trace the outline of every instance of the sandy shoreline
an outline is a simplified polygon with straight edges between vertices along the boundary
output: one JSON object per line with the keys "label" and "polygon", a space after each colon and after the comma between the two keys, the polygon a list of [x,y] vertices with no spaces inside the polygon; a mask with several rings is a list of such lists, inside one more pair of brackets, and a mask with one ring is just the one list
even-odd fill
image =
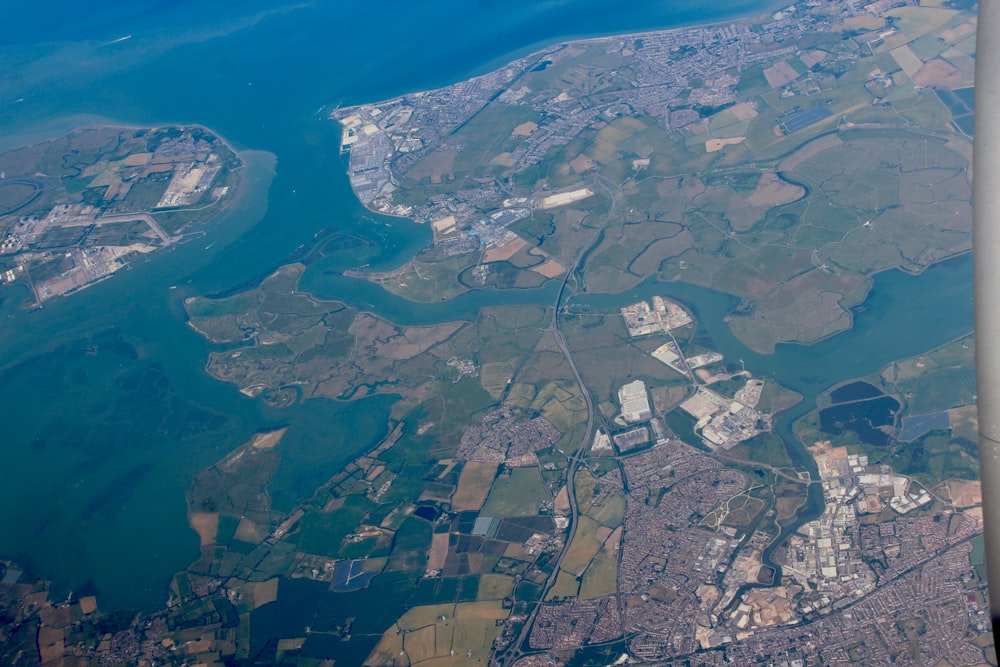
{"label": "sandy shoreline", "polygon": [[518,60],[540,54],[546,50],[563,48],[572,44],[589,43],[598,43],[616,39],[641,38],[649,35],[670,33],[684,30],[706,28],[734,23],[749,22],[760,20],[776,11],[788,6],[789,2],[770,0],[766,5],[751,12],[734,15],[724,19],[709,21],[683,21],[672,25],[633,31],[572,35],[552,40],[541,40],[488,61],[481,66],[450,82],[442,85],[418,90],[412,90],[381,99],[336,106],[329,113],[330,118],[339,122],[339,118],[335,115],[349,110],[378,105],[400,100],[408,96],[421,95],[454,85],[498,70]]}

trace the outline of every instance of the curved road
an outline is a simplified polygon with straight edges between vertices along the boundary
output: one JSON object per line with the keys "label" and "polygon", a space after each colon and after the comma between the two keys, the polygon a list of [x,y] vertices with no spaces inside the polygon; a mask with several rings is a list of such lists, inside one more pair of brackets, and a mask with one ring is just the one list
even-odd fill
{"label": "curved road", "polygon": [[559,327],[559,315],[570,278],[575,275],[585,257],[599,241],[618,203],[618,198],[609,186],[602,182],[600,184],[608,194],[611,204],[602,224],[595,231],[593,241],[581,249],[572,265],[568,268],[556,297],[550,326],[548,327],[571,368],[586,404],[588,414],[587,425],[581,443],[569,460],[566,485],[570,509],[570,528],[563,548],[559,555],[553,562],[553,569],[543,587],[539,601],[535,603],[518,636],[508,648],[494,656],[490,663],[499,667],[511,665],[525,654],[521,648],[525,643],[544,599],[556,580],[563,560],[574,538],[578,523],[579,512],[573,482],[577,467],[588,447],[594,429],[595,415],[592,398]]}

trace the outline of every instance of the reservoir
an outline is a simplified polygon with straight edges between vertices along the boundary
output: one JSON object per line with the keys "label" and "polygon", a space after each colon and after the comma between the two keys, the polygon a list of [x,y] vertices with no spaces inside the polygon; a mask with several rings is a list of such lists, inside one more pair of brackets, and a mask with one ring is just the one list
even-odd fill
{"label": "reservoir", "polygon": [[[8,475],[0,490],[0,556],[14,557],[55,584],[55,595],[98,593],[102,608],[131,607],[152,610],[165,603],[169,578],[198,557],[198,539],[186,524],[185,494],[195,474],[262,430],[289,426],[281,447],[284,458],[271,488],[276,508],[289,508],[323,479],[384,435],[392,397],[378,396],[347,405],[316,399],[283,411],[270,408],[209,377],[203,369],[211,346],[185,324],[182,303],[188,296],[231,292],[253,286],[326,228],[366,240],[365,250],[348,261],[345,254],[312,264],[301,287],[408,325],[473,318],[484,304],[552,304],[556,285],[527,290],[472,292],[444,303],[412,304],[368,283],[341,276],[352,265],[393,266],[431,241],[426,227],[364,211],[350,190],[339,151],[340,128],[326,119],[326,105],[359,103],[441,85],[487,70],[539,45],[568,37],[655,29],[684,23],[721,20],[762,6],[754,2],[712,3],[696,0],[652,6],[577,0],[552,6],[505,9],[493,2],[388,3],[375,24],[360,4],[324,3],[278,8],[263,2],[242,3],[239,16],[189,2],[161,3],[150,0],[69,9],[43,0],[67,14],[59,27],[17,16],[0,23],[0,45],[26,64],[0,83],[0,144],[7,147],[43,140],[82,125],[106,122],[141,125],[198,123],[207,126],[244,153],[241,201],[199,237],[154,256],[71,298],[53,300],[35,312],[18,311],[23,292],[0,289],[0,398],[6,423],[0,451]],[[786,438],[791,421],[811,407],[817,392],[845,379],[869,373],[892,359],[924,351],[972,329],[971,260],[965,255],[912,276],[896,272],[880,274],[852,329],[813,346],[781,345],[773,356],[753,353],[732,336],[723,319],[735,303],[729,295],[685,284],[649,281],[620,295],[580,295],[570,303],[608,311],[657,293],[689,304],[721,353],[803,394],[806,400],[778,420]]]}

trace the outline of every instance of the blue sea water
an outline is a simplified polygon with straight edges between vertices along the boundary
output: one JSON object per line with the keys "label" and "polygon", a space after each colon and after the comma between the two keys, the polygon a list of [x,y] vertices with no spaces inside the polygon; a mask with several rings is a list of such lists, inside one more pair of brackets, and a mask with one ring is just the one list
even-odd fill
{"label": "blue sea water", "polygon": [[[6,423],[0,451],[5,470],[15,471],[0,489],[0,556],[17,556],[61,590],[96,590],[105,609],[126,606],[152,609],[164,603],[169,577],[199,556],[197,538],[186,526],[184,494],[194,474],[261,429],[288,424],[285,459],[307,461],[312,473],[332,470],[384,432],[389,402],[383,397],[359,402],[354,410],[368,416],[347,426],[347,408],[315,400],[290,411],[272,411],[203,373],[209,345],[185,326],[180,303],[185,296],[225,291],[260,280],[319,230],[331,226],[368,237],[376,248],[366,261],[396,263],[429,240],[426,228],[397,220],[375,225],[350,192],[339,150],[339,128],[325,118],[324,106],[372,101],[445,84],[480,73],[542,45],[571,37],[638,31],[721,20],[775,8],[773,2],[550,0],[539,2],[488,0],[270,3],[253,0],[237,3],[137,0],[130,2],[0,2],[0,148],[42,140],[79,125],[106,122],[142,125],[197,123],[209,126],[240,149],[255,150],[246,173],[250,194],[239,210],[217,224],[205,242],[163,254],[70,299],[52,302],[40,311],[10,317],[17,295],[0,291],[0,399]],[[480,304],[514,297],[487,293],[427,309],[416,308],[366,285],[362,291],[345,279],[323,281],[324,297],[356,299],[397,320],[471,318]],[[843,369],[824,357],[822,368],[809,371],[809,353],[794,351],[794,371],[783,374],[815,390]],[[746,356],[747,366],[777,376],[792,366],[776,358],[757,358],[726,338],[726,353]],[[289,462],[275,477],[275,499],[293,504],[301,473]],[[972,308],[966,304],[948,330],[921,336],[919,345],[953,335]],[[879,357],[857,343],[844,348],[874,363]],[[706,316],[722,307],[694,290],[691,299],[704,299]],[[875,323],[858,335],[880,336]],[[840,350],[835,338],[823,350]],[[545,290],[526,298],[548,299]]]}

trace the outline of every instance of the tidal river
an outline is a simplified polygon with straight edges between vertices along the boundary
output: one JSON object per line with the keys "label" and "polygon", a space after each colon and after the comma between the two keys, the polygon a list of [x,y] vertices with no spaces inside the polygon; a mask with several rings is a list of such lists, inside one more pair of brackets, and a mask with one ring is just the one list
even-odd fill
{"label": "tidal river", "polygon": [[[231,291],[257,282],[322,229],[333,228],[368,240],[369,252],[355,261],[381,267],[397,264],[430,241],[426,228],[363,211],[350,191],[339,151],[339,128],[324,118],[323,106],[367,102],[449,83],[487,70],[540,45],[571,37],[644,30],[718,20],[770,8],[775,2],[630,3],[587,0],[547,3],[450,0],[432,3],[384,2],[375,17],[365,3],[241,3],[237,15],[229,6],[147,0],[67,6],[54,0],[41,0],[0,9],[0,47],[8,71],[0,79],[0,149],[38,141],[86,124],[203,124],[244,152],[243,191],[239,204],[198,237],[143,262],[90,289],[27,314],[16,309],[24,293],[0,289],[0,402],[4,429],[0,444],[5,479],[0,488],[0,556],[15,557],[55,584],[57,595],[69,590],[99,593],[103,609],[129,606],[149,610],[164,604],[168,579],[198,557],[198,540],[186,524],[184,495],[195,474],[261,429],[289,424],[283,465],[274,480],[274,501],[281,506],[383,436],[391,397],[375,397],[349,407],[318,399],[285,411],[271,410],[203,373],[209,346],[184,323],[181,303],[187,296]],[[593,307],[616,307],[643,295],[669,294],[691,305],[723,354],[812,398],[818,390],[847,377],[870,372],[891,358],[928,349],[971,329],[971,264],[967,258],[930,269],[919,277],[883,274],[852,331],[811,347],[783,346],[772,356],[755,355],[738,344],[721,320],[731,305],[726,295],[678,284],[647,284],[624,295],[586,297]],[[346,278],[307,274],[306,286],[405,324],[474,317],[479,307],[493,303],[552,303],[554,290],[473,293],[446,303],[420,307]]]}

